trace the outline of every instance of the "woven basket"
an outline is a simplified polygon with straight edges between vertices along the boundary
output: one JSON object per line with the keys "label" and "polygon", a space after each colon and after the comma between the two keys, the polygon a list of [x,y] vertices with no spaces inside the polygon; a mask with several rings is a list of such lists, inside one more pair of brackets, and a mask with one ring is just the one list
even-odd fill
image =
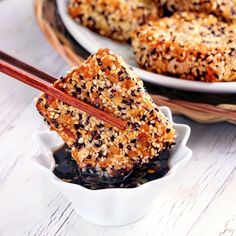
{"label": "woven basket", "polygon": [[[212,123],[224,121],[236,124],[236,92],[233,94],[210,94],[193,92],[189,92],[157,86],[152,85],[145,82],[145,86],[157,105],[161,105],[168,106],[172,111],[175,114],[183,115],[195,121],[202,123]],[[35,12],[38,24],[43,33],[49,42],[58,52],[71,66],[80,64],[83,60],[89,56],[89,53],[79,45],[69,33],[63,23],[58,13],[56,2],[56,0],[35,0]]]}

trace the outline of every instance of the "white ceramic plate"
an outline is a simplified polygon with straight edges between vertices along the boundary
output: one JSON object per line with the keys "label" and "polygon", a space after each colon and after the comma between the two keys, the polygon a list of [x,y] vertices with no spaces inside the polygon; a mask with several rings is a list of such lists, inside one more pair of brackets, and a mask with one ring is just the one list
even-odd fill
{"label": "white ceramic plate", "polygon": [[133,67],[136,74],[140,76],[143,80],[155,84],[167,87],[185,90],[189,91],[193,91],[213,93],[236,93],[236,82],[227,82],[211,83],[207,83],[195,81],[189,81],[178,79],[149,72],[139,68],[134,59],[131,47],[127,44],[117,42],[97,34],[84,27],[79,25],[73,21],[70,17],[67,12],[67,4],[68,0],[57,0],[58,9],[62,20],[70,33],[80,45],[84,47],[89,53],[94,53],[100,48],[109,48],[114,52],[118,54],[128,63]]}
{"label": "white ceramic plate", "polygon": [[[189,126],[181,124],[173,124],[177,134],[176,145],[171,149],[170,160],[170,171],[164,177],[144,184],[138,187],[129,189],[121,188],[115,188],[95,190],[91,190],[75,184],[67,183],[56,177],[52,172],[55,166],[54,160],[52,156],[52,152],[64,144],[62,140],[55,132],[43,132],[37,133],[33,136],[38,146],[38,152],[33,159],[36,164],[36,171],[38,171],[45,175],[47,179],[43,181],[51,181],[68,199],[74,207],[77,213],[85,219],[97,224],[109,226],[116,226],[128,224],[137,221],[146,215],[164,188],[171,188],[173,184],[179,180],[175,178],[177,172],[183,172],[183,165],[190,159],[192,152],[186,145],[190,134],[190,130]],[[172,116],[170,110],[166,107],[161,107],[160,109],[168,118],[172,123]]]}

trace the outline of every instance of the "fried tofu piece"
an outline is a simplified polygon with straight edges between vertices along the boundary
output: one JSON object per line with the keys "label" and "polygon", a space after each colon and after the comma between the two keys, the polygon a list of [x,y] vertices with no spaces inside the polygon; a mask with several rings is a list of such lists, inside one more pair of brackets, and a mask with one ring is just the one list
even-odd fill
{"label": "fried tofu piece", "polygon": [[149,21],[158,19],[161,14],[161,8],[157,6],[157,4],[151,0],[132,0],[128,1],[124,0],[112,0],[108,1],[104,0],[71,0],[68,7],[68,11],[72,18],[74,18],[76,22],[83,25],[100,34],[111,38],[120,41],[130,41],[130,34],[137,26],[142,25]]}
{"label": "fried tofu piece", "polygon": [[137,63],[142,67],[148,70],[162,74],[170,75],[184,79],[209,82],[236,81],[236,26],[227,24],[220,21],[215,16],[196,13],[181,12],[183,13],[176,13],[172,16],[163,18],[155,22],[152,22],[147,25],[138,28],[132,35],[132,45]]}
{"label": "fried tofu piece", "polygon": [[228,22],[236,22],[236,0],[212,0],[208,1],[204,0],[166,0],[166,5],[168,10],[172,12],[179,11],[196,11],[202,13],[208,14],[212,14]]}
{"label": "fried tofu piece", "polygon": [[49,96],[44,94],[39,97],[36,104],[37,109],[48,123],[52,130],[56,131],[62,138],[71,150],[72,156],[76,161],[82,172],[86,174],[89,169],[101,176],[113,177],[125,175],[131,171],[136,167],[140,166],[159,156],[162,151],[168,148],[173,144],[175,137],[175,131],[172,125],[154,103],[149,95],[145,90],[142,82],[119,56],[115,55],[109,49],[100,49],[96,54],[92,55],[83,63],[78,67],[73,68],[65,77],[55,82],[54,86],[68,94],[93,105],[126,121],[127,125],[126,130],[121,130],[90,115]]}

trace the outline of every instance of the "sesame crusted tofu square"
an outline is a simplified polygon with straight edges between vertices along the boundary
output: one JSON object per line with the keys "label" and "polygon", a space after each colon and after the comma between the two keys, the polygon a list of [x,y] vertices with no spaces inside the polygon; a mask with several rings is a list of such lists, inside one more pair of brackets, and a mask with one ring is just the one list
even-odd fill
{"label": "sesame crusted tofu square", "polygon": [[136,60],[139,65],[147,70],[163,74],[170,75],[184,79],[208,82],[236,81],[236,25],[229,25],[220,21],[212,15],[208,15],[196,13],[181,12],[183,13],[176,13],[172,16],[163,18],[155,22],[151,22],[147,25],[139,27],[132,35],[132,45]]}
{"label": "sesame crusted tofu square", "polygon": [[128,0],[130,1],[122,0],[70,0],[68,7],[68,11],[72,18],[78,23],[83,25],[100,34],[111,38],[120,41],[130,41],[130,34],[136,27],[144,24],[151,20],[155,20],[159,18],[162,14],[161,8],[157,6],[157,4],[151,0]]}
{"label": "sesame crusted tofu square", "polygon": [[109,49],[100,49],[98,52],[91,56],[78,67],[73,68],[65,77],[55,82],[55,87],[74,97],[82,100],[108,113],[111,113],[127,122],[127,126],[125,130],[121,130],[90,115],[49,96],[44,94],[39,97],[36,104],[37,109],[48,123],[52,130],[56,131],[70,148],[72,156],[76,161],[82,173],[86,173],[89,169],[101,176],[112,177],[123,176],[130,172],[135,168],[147,163],[153,159],[158,158],[159,154],[172,146],[175,138],[175,131],[172,124],[153,102],[148,94],[143,87],[143,83],[125,63],[120,57],[114,54]]}
{"label": "sesame crusted tofu square", "polygon": [[168,10],[172,12],[179,11],[196,11],[201,13],[212,14],[228,22],[235,22],[236,20],[236,0],[166,0],[166,6]]}

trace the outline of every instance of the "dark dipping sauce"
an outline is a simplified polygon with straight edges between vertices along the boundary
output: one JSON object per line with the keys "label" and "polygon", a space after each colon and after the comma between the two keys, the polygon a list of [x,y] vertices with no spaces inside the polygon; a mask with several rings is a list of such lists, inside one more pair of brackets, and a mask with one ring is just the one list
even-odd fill
{"label": "dark dipping sauce", "polygon": [[125,177],[119,180],[115,179],[105,180],[100,179],[96,181],[95,178],[89,178],[90,176],[82,174],[76,162],[72,157],[68,147],[65,145],[53,153],[53,157],[55,161],[55,168],[53,172],[56,176],[64,181],[71,183],[77,184],[89,189],[96,190],[94,189],[117,188],[133,188],[141,185],[147,182],[155,180],[161,178],[166,175],[169,170],[169,158],[170,154],[169,150],[166,150],[161,153],[158,158],[146,164],[141,167],[135,169]]}

